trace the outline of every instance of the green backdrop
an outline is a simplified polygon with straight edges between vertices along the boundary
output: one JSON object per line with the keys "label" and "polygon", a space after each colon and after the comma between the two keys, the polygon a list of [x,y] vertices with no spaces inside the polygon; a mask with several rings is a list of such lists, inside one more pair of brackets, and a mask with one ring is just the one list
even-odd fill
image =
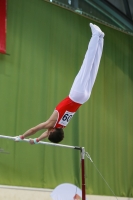
{"label": "green backdrop", "polygon": [[[67,96],[71,87],[73,81],[81,65],[91,36],[91,32],[89,26],[89,22],[96,23],[84,17],[41,0],[13,0],[8,2],[7,31],[7,52],[10,56],[0,54],[0,134],[12,136],[20,135],[28,129],[44,121],[50,116],[58,102]],[[84,146],[86,151],[90,154],[95,164],[117,196],[133,196],[133,160],[132,156],[133,148],[133,69],[132,65],[133,61],[133,37],[97,23],[105,33],[105,43],[100,67],[90,100],[82,106],[65,129],[65,138],[63,144],[79,146]],[[72,183],[81,187],[81,179],[80,154],[76,151],[48,146],[35,145],[31,146],[26,143],[16,143],[10,140],[0,139],[0,147],[10,154],[0,154],[0,184],[46,188],[53,188],[62,183]],[[86,175],[86,191],[89,194],[104,195],[113,195],[90,162],[87,158],[85,163]],[[35,137],[41,134],[41,130]]]}

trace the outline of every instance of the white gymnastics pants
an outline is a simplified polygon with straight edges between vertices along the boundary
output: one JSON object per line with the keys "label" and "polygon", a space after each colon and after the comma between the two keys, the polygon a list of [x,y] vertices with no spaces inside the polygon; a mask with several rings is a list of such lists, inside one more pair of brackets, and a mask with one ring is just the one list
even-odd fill
{"label": "white gymnastics pants", "polygon": [[93,34],[88,45],[88,48],[86,54],[79,72],[78,73],[74,81],[71,89],[69,95],[70,99],[71,99],[75,102],[82,104],[86,102],[89,98],[91,94],[92,89],[96,78],[100,62],[101,56],[102,56],[103,44],[104,40],[102,36],[100,36],[97,34],[94,35]]}

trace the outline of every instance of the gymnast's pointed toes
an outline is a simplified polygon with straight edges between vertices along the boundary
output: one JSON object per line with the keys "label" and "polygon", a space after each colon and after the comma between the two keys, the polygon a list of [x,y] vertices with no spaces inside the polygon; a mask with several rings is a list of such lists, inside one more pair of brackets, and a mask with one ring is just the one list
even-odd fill
{"label": "gymnast's pointed toes", "polygon": [[104,37],[104,35],[105,35],[102,31],[97,25],[90,23],[91,31],[92,31],[92,35],[98,35],[100,37]]}

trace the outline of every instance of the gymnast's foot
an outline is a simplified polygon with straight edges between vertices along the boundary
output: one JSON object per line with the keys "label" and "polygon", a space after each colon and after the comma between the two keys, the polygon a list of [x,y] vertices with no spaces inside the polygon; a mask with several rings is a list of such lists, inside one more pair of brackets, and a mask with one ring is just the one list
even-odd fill
{"label": "gymnast's foot", "polygon": [[98,26],[94,24],[90,23],[91,30],[93,35],[99,35],[100,37],[104,37],[104,34]]}

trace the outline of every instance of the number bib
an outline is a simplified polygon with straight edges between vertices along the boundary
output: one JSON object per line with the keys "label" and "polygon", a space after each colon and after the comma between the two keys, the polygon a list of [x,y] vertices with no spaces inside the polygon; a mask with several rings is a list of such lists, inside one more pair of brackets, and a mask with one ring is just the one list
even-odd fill
{"label": "number bib", "polygon": [[70,119],[72,118],[75,113],[76,112],[72,112],[66,111],[62,117],[59,122],[60,125],[65,126],[69,123]]}

